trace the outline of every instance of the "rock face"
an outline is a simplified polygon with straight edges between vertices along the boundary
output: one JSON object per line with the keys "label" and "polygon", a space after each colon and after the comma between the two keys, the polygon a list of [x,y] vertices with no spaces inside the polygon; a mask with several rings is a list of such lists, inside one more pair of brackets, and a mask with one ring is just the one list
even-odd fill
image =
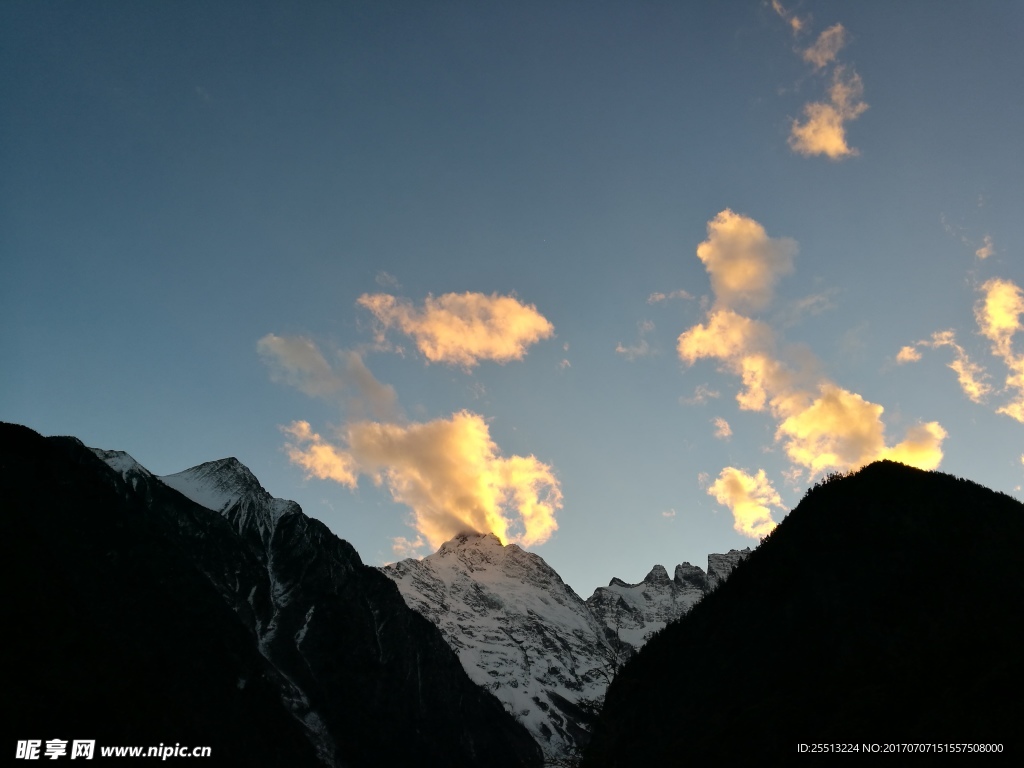
{"label": "rock face", "polygon": [[654,633],[685,614],[709,591],[722,582],[739,562],[751,553],[749,548],[743,550],[732,550],[726,554],[709,554],[709,570],[707,574],[700,568],[685,562],[675,567],[674,577],[670,579],[664,566],[656,565],[640,584],[629,584],[614,577],[607,587],[598,588],[586,602],[588,607],[605,629],[609,641],[616,649],[621,661],[626,661],[638,651]]}
{"label": "rock face", "polygon": [[541,557],[512,544],[503,546],[493,534],[464,533],[442,545],[436,553],[420,560],[408,559],[381,569],[396,583],[408,605],[433,622],[457,654],[470,677],[499,698],[507,710],[526,726],[550,759],[571,755],[587,742],[594,711],[617,668],[617,657],[602,628],[583,601]]}
{"label": "rock face", "polygon": [[85,727],[109,744],[180,742],[211,745],[221,764],[372,766],[421,762],[462,767],[539,765],[543,758],[535,742],[494,697],[472,682],[438,630],[406,605],[394,584],[375,569],[363,565],[354,549],[291,502],[273,498],[235,458],[212,462],[160,479],[122,452],[90,450],[73,438],[43,438],[23,427],[0,425],[0,483],[8,532],[5,541],[20,584],[33,585],[36,596],[17,588],[7,601],[13,625],[23,628],[16,640],[19,669],[10,674],[9,696],[21,703],[15,724],[24,738],[62,738]]}

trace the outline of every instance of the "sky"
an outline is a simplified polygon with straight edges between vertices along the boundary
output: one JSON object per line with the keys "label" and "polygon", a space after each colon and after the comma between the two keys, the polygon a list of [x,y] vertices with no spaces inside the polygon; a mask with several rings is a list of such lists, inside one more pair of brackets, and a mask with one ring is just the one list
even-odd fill
{"label": "sky", "polygon": [[275,495],[295,500],[375,565],[428,554],[461,529],[488,530],[542,555],[583,598],[614,577],[637,583],[655,563],[707,565],[707,554],[756,545],[818,479],[883,457],[950,473],[1024,499],[1024,58],[1024,2],[706,2],[63,2],[8,0],[0,5],[0,419],[129,453],[157,475],[234,455]]}

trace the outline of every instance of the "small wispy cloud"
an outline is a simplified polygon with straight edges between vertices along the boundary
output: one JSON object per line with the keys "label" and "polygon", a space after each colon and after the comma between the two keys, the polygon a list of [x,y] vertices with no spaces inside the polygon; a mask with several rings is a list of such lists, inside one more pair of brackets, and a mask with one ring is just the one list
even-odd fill
{"label": "small wispy cloud", "polygon": [[845,28],[840,24],[836,24],[821,33],[813,45],[809,47],[802,52],[803,59],[811,64],[817,69],[823,68],[835,60],[839,51],[845,45]]}
{"label": "small wispy cloud", "polygon": [[647,320],[637,323],[638,329],[638,340],[633,344],[628,346],[624,345],[620,342],[615,346],[615,352],[621,355],[631,361],[654,354],[654,351],[645,337],[649,333],[654,330],[654,323],[650,321]]}
{"label": "small wispy cloud", "polygon": [[341,350],[335,353],[336,362],[331,364],[313,341],[303,336],[278,336],[272,333],[264,336],[257,343],[257,352],[270,370],[272,380],[283,382],[298,389],[307,395],[335,402],[345,408],[350,418],[370,417],[389,420],[400,417],[397,395],[393,387],[377,380],[366,365],[360,353],[355,350]]}
{"label": "small wispy cloud", "polygon": [[715,427],[714,436],[719,439],[727,440],[732,436],[733,432],[727,420],[721,417],[715,417],[712,421]]}
{"label": "small wispy cloud", "polygon": [[720,392],[712,389],[706,384],[702,384],[695,387],[694,394],[690,397],[680,397],[680,403],[684,405],[691,405],[704,404],[710,399],[716,399],[720,397]]}
{"label": "small wispy cloud", "polygon": [[793,34],[796,35],[804,31],[807,25],[807,20],[799,18],[795,13],[788,11],[784,8],[779,0],[771,0],[771,6],[775,13],[783,19],[789,26]]}
{"label": "small wispy cloud", "polygon": [[989,258],[995,251],[993,242],[990,235],[985,235],[983,238],[983,245],[976,250],[975,253],[976,257],[982,260]]}
{"label": "small wispy cloud", "polygon": [[653,292],[648,296],[647,303],[651,305],[675,299],[679,299],[692,300],[694,297],[685,290],[679,289],[668,293],[658,292]]}

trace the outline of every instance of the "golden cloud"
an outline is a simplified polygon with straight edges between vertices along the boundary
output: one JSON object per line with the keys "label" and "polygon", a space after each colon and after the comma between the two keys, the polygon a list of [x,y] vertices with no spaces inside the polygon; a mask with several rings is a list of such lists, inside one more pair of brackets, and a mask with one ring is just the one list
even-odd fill
{"label": "golden cloud", "polygon": [[1023,328],[1021,317],[1024,313],[1024,291],[1012,281],[993,277],[980,287],[985,297],[975,306],[975,317],[981,333],[992,341],[992,354],[1005,359],[1013,356],[1012,337]]}
{"label": "golden cloud", "polygon": [[802,52],[803,59],[814,65],[815,69],[821,69],[836,59],[838,52],[844,45],[845,30],[841,24],[836,24],[821,33],[814,44]]}
{"label": "golden cloud", "polygon": [[356,303],[370,310],[385,329],[395,327],[415,340],[419,351],[431,362],[438,362],[472,368],[482,360],[491,360],[502,363],[523,358],[529,346],[554,334],[554,327],[534,306],[521,303],[515,297],[466,292],[462,294],[450,293],[438,297],[428,296],[422,309],[415,308],[411,302],[386,294],[363,294]]}
{"label": "golden cloud", "polygon": [[793,462],[809,469],[812,474],[834,469],[851,470],[881,458],[890,458],[925,469],[935,469],[942,460],[941,442],[946,436],[945,430],[936,422],[912,428],[904,442],[890,448],[886,446],[882,419],[883,407],[865,400],[862,396],[826,382],[820,387],[819,394],[810,405],[782,421],[776,432],[776,440],[783,441],[786,454]]}
{"label": "golden cloud", "polygon": [[310,424],[305,421],[297,421],[281,429],[291,437],[294,442],[286,442],[285,448],[290,460],[305,469],[308,477],[332,480],[348,487],[355,488],[358,476],[356,464],[352,457],[329,443],[311,429]]}
{"label": "golden cloud", "polygon": [[555,513],[562,505],[561,489],[552,468],[531,456],[501,457],[483,417],[463,410],[446,419],[402,425],[367,421],[346,425],[341,436],[344,447],[336,447],[311,431],[306,422],[297,422],[286,429],[296,442],[287,446],[289,458],[313,476],[333,480],[354,489],[359,475],[369,476],[377,485],[386,485],[394,500],[412,509],[415,529],[434,548],[464,530],[495,533],[500,539],[528,546],[545,542],[557,528]]}
{"label": "golden cloud", "polygon": [[921,360],[921,353],[913,346],[908,345],[901,348],[896,357],[897,362],[902,364]]}
{"label": "golden cloud", "polygon": [[846,144],[845,124],[859,117],[869,106],[863,101],[863,84],[861,78],[854,71],[847,75],[845,68],[838,65],[834,70],[829,103],[813,102],[804,106],[805,122],[793,121],[789,138],[789,145],[796,152],[805,156],[824,155],[834,160],[856,155],[859,151]]}
{"label": "golden cloud", "polygon": [[776,526],[770,507],[784,508],[780,497],[768,479],[763,469],[759,470],[756,475],[751,475],[740,469],[726,466],[707,491],[720,504],[729,507],[734,517],[734,529],[741,534],[753,538],[758,538],[768,535]]}
{"label": "golden cloud", "polygon": [[697,247],[697,255],[704,264],[711,278],[712,287],[719,303],[725,307],[747,306],[757,310],[770,303],[775,283],[781,275],[792,271],[794,257],[798,250],[796,242],[789,238],[770,238],[763,226],[753,219],[725,209],[707,224],[708,238]]}
{"label": "golden cloud", "polygon": [[1004,390],[1011,392],[1011,400],[996,410],[1024,424],[1024,353],[1016,354],[1013,348],[1013,337],[1024,328],[1024,291],[1011,280],[992,278],[981,286],[984,296],[975,307],[975,317],[982,334],[990,340],[992,354],[1002,359],[1008,370]]}
{"label": "golden cloud", "polygon": [[721,417],[716,417],[711,421],[715,426],[715,438],[726,440],[732,436],[732,430],[727,420]]}
{"label": "golden cloud", "polygon": [[[775,331],[766,323],[717,306],[708,312],[705,323],[694,326],[679,335],[677,349],[680,359],[689,365],[706,358],[718,360],[726,370],[741,378],[743,385],[736,398],[741,409],[757,411],[769,410],[778,423],[775,440],[782,443],[789,460],[813,473],[831,470],[850,470],[881,458],[896,458],[926,469],[936,468],[942,458],[941,444],[947,433],[935,422],[910,429],[904,442],[892,447],[886,445],[882,418],[883,408],[812,373],[819,366],[812,356],[803,355],[802,366],[795,369],[784,362],[777,353]],[[721,262],[703,257],[717,295],[721,281],[716,285],[712,268]],[[726,285],[726,295],[735,295],[735,285]],[[976,372],[967,366],[960,366],[968,375]],[[904,359],[917,352],[911,347]],[[748,232],[757,230],[744,224]]]}
{"label": "golden cloud", "polygon": [[991,256],[994,252],[994,245],[991,236],[985,235],[983,238],[983,245],[976,250],[975,253],[976,257],[983,260]]}

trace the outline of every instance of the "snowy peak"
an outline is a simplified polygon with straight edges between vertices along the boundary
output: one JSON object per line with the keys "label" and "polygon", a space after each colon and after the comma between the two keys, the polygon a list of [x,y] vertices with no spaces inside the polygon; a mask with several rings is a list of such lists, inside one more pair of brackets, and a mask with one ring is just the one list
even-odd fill
{"label": "snowy peak", "polygon": [[659,564],[654,566],[643,581],[645,584],[660,585],[667,585],[669,582],[668,574],[664,566]]}
{"label": "snowy peak", "polygon": [[587,709],[593,701],[601,699],[618,662],[602,628],[581,599],[542,558],[513,544],[503,545],[495,535],[466,532],[458,535],[423,560],[404,560],[382,569],[397,585],[407,604],[435,624],[458,655],[470,678],[494,693],[509,712],[524,724],[549,757],[562,757],[585,744],[589,727]]}
{"label": "snowy peak", "polygon": [[93,453],[127,481],[133,476],[153,477],[151,473],[126,452],[122,451],[105,450],[96,448],[89,448]]}
{"label": "snowy peak", "polygon": [[252,473],[234,457],[204,463],[178,473],[161,477],[161,481],[202,506],[222,513],[248,495],[253,494],[269,496]]}

